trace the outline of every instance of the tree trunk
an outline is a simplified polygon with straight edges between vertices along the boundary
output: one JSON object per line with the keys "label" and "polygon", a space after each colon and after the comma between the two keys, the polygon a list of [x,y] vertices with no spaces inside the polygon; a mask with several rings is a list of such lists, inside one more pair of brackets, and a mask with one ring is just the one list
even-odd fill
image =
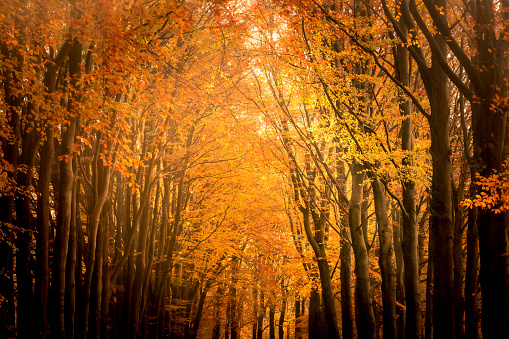
{"label": "tree trunk", "polygon": [[349,208],[349,223],[355,260],[356,287],[355,288],[355,306],[357,331],[359,339],[370,338],[375,338],[375,321],[371,291],[371,287],[369,271],[369,261],[361,226],[361,204],[363,197],[363,186],[364,175],[362,165],[355,162],[351,167],[352,183],[352,193]]}
{"label": "tree trunk", "polygon": [[104,214],[103,212],[97,235],[96,242],[97,243],[94,268],[92,281],[90,303],[90,318],[88,336],[91,338],[100,338],[101,330],[101,316],[103,289],[103,263],[105,259],[103,256],[103,248],[105,240],[104,228],[107,226],[104,218]]}
{"label": "tree trunk", "polygon": [[[476,224],[477,214],[477,207],[473,207],[468,210],[467,241],[467,259],[465,277],[465,339],[480,339],[479,326],[478,293],[477,291],[478,281],[478,267],[479,259],[478,236]],[[471,188],[471,192],[475,190],[473,186]]]}
{"label": "tree trunk", "polygon": [[[16,256],[16,276],[18,296],[17,303],[17,308],[18,336],[21,338],[29,338],[39,334],[34,330],[42,328],[34,316],[34,311],[40,311],[40,303],[36,302],[40,294],[36,291],[35,299],[34,301],[32,266],[33,259],[32,254],[32,242],[35,225],[31,207],[31,199],[29,193],[32,186],[33,170],[35,163],[40,140],[39,134],[35,131],[24,131],[22,143],[22,152],[20,156],[20,165],[25,166],[27,170],[17,172],[16,184],[23,193],[16,194],[16,223],[19,228],[17,235],[16,245],[17,249]],[[25,114],[32,114],[32,105],[28,104]],[[41,334],[46,332],[41,330]]]}
{"label": "tree trunk", "polygon": [[258,317],[257,334],[257,338],[260,339],[263,337],[263,321],[265,316],[265,312],[264,295],[262,290],[260,297],[260,305],[259,310],[260,308],[260,313]]}
{"label": "tree trunk", "polygon": [[[49,275],[50,271],[49,264],[49,241],[50,219],[49,194],[49,187],[51,175],[51,165],[54,151],[53,134],[53,129],[51,126],[46,133],[46,140],[41,150],[40,169],[38,187],[37,212],[37,231],[36,254],[38,270],[36,276],[40,281],[37,285],[40,290],[40,303],[42,312],[41,316],[41,323],[44,337],[47,330],[48,322]],[[52,328],[52,335],[59,336],[63,334],[63,328]]]}
{"label": "tree trunk", "polygon": [[[79,217],[77,215],[77,210],[79,207],[77,199],[77,195],[79,190],[79,184],[75,180],[72,189],[71,219],[69,233],[69,243],[67,256],[66,271],[65,309],[65,322],[66,334],[65,332],[66,339],[74,339],[75,333],[75,322],[76,300],[76,271],[77,249],[77,241],[76,237],[77,233],[77,221]],[[73,171],[75,172],[77,168],[77,161],[75,156],[72,160],[73,166]]]}
{"label": "tree trunk", "polygon": [[320,300],[320,295],[317,289],[313,288],[310,294],[310,301],[308,319],[308,339],[319,339],[324,338],[324,334],[325,332],[321,325],[322,325],[322,318]]}
{"label": "tree trunk", "polygon": [[[92,283],[93,272],[94,272],[97,250],[97,238],[100,222],[100,217],[102,213],[103,207],[107,199],[109,191],[109,184],[111,175],[108,167],[98,164],[98,168],[101,170],[101,174],[99,175],[98,196],[91,212],[89,229],[88,254],[84,285],[83,326],[85,327],[81,330],[81,334],[85,337],[87,337],[89,322],[90,298]],[[100,147],[99,143],[96,147]],[[99,160],[96,156],[97,161]]]}
{"label": "tree trunk", "polygon": [[[478,54],[478,61],[479,77],[485,91],[477,91],[478,103],[472,104],[472,110],[473,118],[472,122],[474,153],[480,175],[487,178],[494,174],[501,174],[504,170],[504,164],[508,158],[509,139],[507,135],[508,125],[508,109],[507,104],[501,104],[502,98],[507,98],[507,81],[505,77],[508,65],[507,24],[507,16],[508,6],[507,2],[503,2],[501,10],[496,9],[495,1],[489,0],[477,1],[478,7],[476,11],[476,39]],[[479,208],[478,212],[477,227],[479,233],[480,275],[482,302],[482,314],[481,325],[483,338],[509,338],[509,248],[508,243],[509,215],[508,211],[495,212],[497,205],[492,208]],[[495,31],[497,17],[505,22],[505,35]],[[481,184],[476,184],[477,194],[482,190]]]}
{"label": "tree trunk", "polygon": [[[16,223],[20,229],[17,233],[16,245],[17,249],[16,254],[16,260],[17,302],[17,333],[19,338],[29,338],[34,336],[33,330],[34,328],[33,297],[32,254],[32,234],[35,227],[30,206],[31,202],[28,194],[22,194],[16,197]],[[24,145],[20,163],[30,169],[34,166],[37,147],[38,140],[34,140],[29,136],[34,133],[29,133],[28,138],[24,138],[23,143]],[[28,170],[26,173],[22,171],[18,172],[16,184],[26,192],[29,192],[32,180],[32,170]]]}
{"label": "tree trunk", "polygon": [[[8,121],[6,128],[13,134],[14,138],[10,138],[5,135],[0,136],[0,145],[4,161],[17,169],[20,137],[20,115],[23,98],[19,87],[21,83],[19,78],[24,65],[24,59],[17,48],[10,48],[3,39],[0,44],[3,63],[1,71],[2,75],[3,99],[3,114]],[[0,196],[0,223],[2,238],[0,238],[0,281],[0,295],[4,298],[0,312],[0,338],[15,337],[14,329],[16,320],[14,276],[14,253],[13,248],[14,234],[11,230],[15,208],[13,187],[6,187],[6,192]],[[1,180],[15,182],[17,171],[13,171],[6,171],[7,177]]]}
{"label": "tree trunk", "polygon": [[[72,205],[74,177],[72,145],[75,143],[75,132],[77,121],[74,105],[78,99],[74,93],[69,100],[67,109],[70,115],[69,124],[63,131],[60,145],[59,160],[60,174],[58,188],[58,200],[57,225],[55,243],[55,251],[52,278],[52,294],[55,299],[52,302],[58,315],[56,320],[56,325],[61,333],[60,338],[65,334],[65,302],[66,280],[66,267],[69,242],[69,236],[72,213]],[[69,74],[72,86],[76,87],[79,79],[82,49],[81,45],[76,38],[69,49]]]}
{"label": "tree trunk", "polygon": [[354,323],[353,312],[352,297],[351,274],[351,246],[350,241],[346,227],[342,227],[341,235],[340,266],[341,298],[342,327],[342,337],[345,339],[354,339]]}
{"label": "tree trunk", "polygon": [[[402,233],[401,246],[403,255],[404,267],[404,280],[406,315],[404,329],[407,338],[421,338],[421,321],[422,317],[420,307],[421,296],[420,289],[420,285],[418,247],[418,230],[416,210],[416,197],[415,182],[410,178],[404,178],[403,183],[403,205],[404,209],[402,217]],[[412,111],[412,106],[409,99],[399,105],[401,115],[403,118],[401,129],[401,147],[404,152],[408,152],[408,155],[402,160],[402,165],[412,167],[414,164],[413,154],[414,150]],[[402,84],[409,87],[410,83],[410,79],[408,50],[398,45],[397,49],[398,77]],[[405,39],[409,31],[404,20],[400,20],[399,25],[405,37]],[[408,11],[408,1],[401,1],[402,11]]]}
{"label": "tree trunk", "polygon": [[274,307],[271,305],[269,308],[269,339],[275,339],[275,314]]}
{"label": "tree trunk", "polygon": [[285,298],[282,303],[281,311],[278,323],[278,329],[279,327],[278,334],[278,338],[280,339],[284,339],[284,324],[286,311],[287,301]]}
{"label": "tree trunk", "polygon": [[425,334],[425,339],[433,339],[433,335],[434,331],[433,326],[433,268],[433,261],[431,256],[433,252],[433,243],[432,230],[430,229],[429,239],[428,244],[428,263],[427,268],[426,291],[426,303]]}
{"label": "tree trunk", "polygon": [[[481,325],[483,339],[509,337],[509,276],[508,235],[509,215],[507,211],[496,213],[493,209],[485,208],[478,208],[477,228],[479,235],[480,275],[482,302]],[[496,43],[488,40],[493,38],[493,32],[483,31],[478,33],[487,40],[478,39],[480,67],[486,67],[487,71],[479,74],[489,93],[481,102],[472,106],[473,118],[472,125],[473,129],[474,153],[480,175],[487,178],[494,174],[503,172],[503,162],[507,159],[506,129],[508,124],[506,116],[497,111],[492,111],[492,106],[497,107],[499,101],[495,99],[495,92],[501,90],[500,81],[501,68],[505,69],[507,62],[495,59],[489,46]],[[479,7],[477,11],[481,13],[489,13],[480,23],[493,18],[493,3],[489,1],[481,1],[483,10]],[[476,184],[477,194],[482,190],[481,184]],[[490,24],[486,23],[484,28],[489,29]],[[502,97],[507,93],[496,94]]]}
{"label": "tree trunk", "polygon": [[452,190],[454,206],[453,213],[454,211],[454,231],[453,250],[454,272],[454,289],[455,293],[454,297],[455,303],[455,334],[456,338],[463,338],[464,332],[464,316],[463,283],[464,276],[463,263],[463,227],[464,223],[463,206],[461,206],[461,201],[463,200],[464,180],[465,181],[463,171],[460,177],[460,182],[457,188],[452,181]]}
{"label": "tree trunk", "polygon": [[[448,80],[438,61],[438,57],[433,52],[432,59],[431,76],[433,80],[428,94],[430,98],[431,116],[430,120],[432,168],[433,172],[431,186],[431,232],[433,239],[433,252],[431,252],[433,263],[433,330],[435,339],[443,338],[454,339],[455,319],[454,301],[453,246],[454,233],[452,219],[451,172],[449,129],[449,99]],[[445,40],[437,34],[435,40],[439,47],[441,55],[446,55],[447,49]],[[446,7],[446,2],[441,0],[436,2],[438,6]]]}
{"label": "tree trunk", "polygon": [[402,231],[401,222],[401,213],[398,207],[393,206],[392,210],[393,220],[393,237],[396,265],[396,272],[395,276],[396,284],[396,297],[397,329],[398,339],[405,339],[405,315],[406,311],[405,304],[405,290],[404,283],[403,254],[401,244]]}
{"label": "tree trunk", "polygon": [[372,181],[373,198],[375,206],[375,212],[378,226],[378,230],[380,245],[379,264],[382,277],[382,292],[383,314],[383,338],[397,339],[396,312],[396,302],[395,285],[393,265],[392,266],[393,256],[392,235],[385,198],[385,190],[379,179],[373,176],[371,179]]}

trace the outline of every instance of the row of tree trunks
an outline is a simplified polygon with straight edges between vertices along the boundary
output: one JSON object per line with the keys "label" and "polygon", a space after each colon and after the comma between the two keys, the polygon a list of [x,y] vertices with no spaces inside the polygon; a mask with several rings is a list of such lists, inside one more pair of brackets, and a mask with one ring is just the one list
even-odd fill
{"label": "row of tree trunks", "polygon": [[[6,299],[3,303],[0,311],[0,335],[6,337],[13,336],[15,325],[14,274],[14,253],[12,245],[14,241],[13,222],[14,202],[15,200],[13,192],[9,192],[9,194],[5,194],[0,197],[0,221],[3,240],[0,244],[0,270],[2,273],[0,276],[0,294]],[[13,131],[14,137],[14,141],[4,136],[0,136],[3,157],[6,161],[16,168],[18,161],[18,150],[20,139],[20,115],[16,113],[21,110],[22,96],[18,91],[20,84],[19,77],[24,63],[24,59],[17,49],[12,49],[3,41],[1,41],[1,54],[3,59],[7,60],[11,59],[16,61],[15,68],[8,71],[3,71],[4,78],[2,82],[5,101],[5,114],[9,128]],[[14,181],[16,177],[16,172],[10,170],[7,174],[6,180]]]}

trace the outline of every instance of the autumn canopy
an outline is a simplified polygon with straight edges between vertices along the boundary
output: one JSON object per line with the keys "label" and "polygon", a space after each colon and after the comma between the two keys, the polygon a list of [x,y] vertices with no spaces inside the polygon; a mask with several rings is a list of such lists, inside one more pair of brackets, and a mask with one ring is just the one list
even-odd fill
{"label": "autumn canopy", "polygon": [[484,0],[266,0],[0,0],[0,338],[81,338],[344,339],[361,338],[509,339],[509,0]]}

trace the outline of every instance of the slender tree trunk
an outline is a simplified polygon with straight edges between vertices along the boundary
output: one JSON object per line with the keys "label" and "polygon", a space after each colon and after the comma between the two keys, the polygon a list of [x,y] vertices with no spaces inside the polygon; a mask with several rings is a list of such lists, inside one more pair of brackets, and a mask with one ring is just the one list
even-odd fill
{"label": "slender tree trunk", "polygon": [[105,259],[103,256],[103,247],[106,240],[105,238],[104,229],[106,225],[103,211],[98,231],[96,241],[97,242],[95,260],[91,290],[91,296],[89,304],[91,305],[90,312],[89,330],[88,334],[90,338],[100,338],[101,330],[101,316],[103,289],[103,263]]}
{"label": "slender tree trunk", "polygon": [[[62,139],[60,144],[59,159],[60,175],[58,189],[58,201],[57,226],[55,244],[55,251],[52,278],[52,294],[55,299],[53,302],[58,313],[57,320],[57,327],[61,333],[60,338],[65,334],[65,303],[66,281],[66,270],[67,256],[69,244],[69,236],[72,213],[72,205],[74,177],[72,145],[75,143],[75,132],[77,121],[74,105],[77,99],[76,94],[73,94],[69,100],[67,110],[71,113],[70,122],[66,127],[62,133]],[[69,74],[73,86],[77,85],[80,69],[82,49],[81,45],[76,38],[71,45],[69,52]]]}
{"label": "slender tree trunk", "polygon": [[357,332],[360,339],[369,338],[375,338],[375,321],[371,291],[368,256],[361,227],[361,204],[363,197],[363,186],[364,175],[362,165],[355,163],[351,167],[352,183],[352,193],[349,208],[349,222],[355,261],[356,284],[355,291],[355,304]]}
{"label": "slender tree trunk", "polygon": [[102,284],[103,288],[102,293],[102,300],[100,312],[100,339],[107,339],[108,337],[109,317],[109,309],[111,294],[111,278],[109,260],[109,234],[111,216],[110,215],[110,207],[108,206],[105,212],[105,224],[102,231],[103,233],[103,241],[101,251],[102,251],[103,263],[101,270],[102,270]]}
{"label": "slender tree trunk", "polygon": [[[148,208],[143,211],[142,219],[138,236],[138,242],[136,260],[136,273],[133,288],[133,295],[130,309],[132,313],[130,326],[132,327],[131,333],[138,338],[139,334],[141,320],[140,316],[142,300],[143,283],[145,272],[147,244],[147,239],[149,228],[149,220],[150,212]],[[149,180],[145,182],[149,185]],[[147,198],[151,199],[150,194]]]}
{"label": "slender tree trunk", "polygon": [[[36,254],[38,270],[36,277],[41,280],[37,284],[40,289],[40,303],[42,312],[41,316],[41,322],[44,338],[48,325],[48,309],[49,287],[49,275],[50,271],[49,264],[49,241],[50,219],[49,194],[49,186],[51,175],[51,164],[54,152],[53,133],[52,127],[46,131],[46,140],[41,150],[41,155],[38,188],[37,211],[37,231]],[[52,334],[58,335],[62,333],[62,328],[52,329]]]}
{"label": "slender tree trunk", "polygon": [[433,248],[433,243],[432,230],[430,229],[429,239],[428,244],[428,263],[427,268],[426,291],[426,303],[425,334],[425,339],[433,339],[434,335],[433,322],[433,306],[434,308],[433,301],[433,262],[432,258]]}
{"label": "slender tree trunk", "polygon": [[403,254],[401,246],[402,229],[401,224],[401,218],[399,208],[393,205],[393,237],[395,254],[396,264],[396,273],[395,277],[396,283],[396,297],[397,305],[396,309],[397,317],[397,329],[398,339],[405,339],[405,312],[406,314],[405,301],[404,274],[403,269]]}
{"label": "slender tree trunk", "polygon": [[464,181],[464,175],[462,173],[458,187],[452,181],[452,190],[454,206],[453,213],[454,211],[454,230],[453,253],[454,268],[455,314],[455,336],[460,339],[463,338],[464,332],[464,316],[463,283],[464,276],[463,263],[463,229],[464,221],[463,208],[460,204],[463,199]]}
{"label": "slender tree trunk", "polygon": [[[468,210],[467,241],[467,260],[465,276],[465,339],[480,339],[479,326],[478,295],[477,289],[478,285],[478,267],[479,259],[478,236],[476,224],[477,214],[477,207],[473,207]],[[475,190],[472,185],[471,192]]]}
{"label": "slender tree trunk", "polygon": [[263,322],[265,315],[266,311],[265,313],[264,295],[262,290],[260,297],[260,313],[258,317],[257,336],[258,339],[261,339],[263,336]]}
{"label": "slender tree trunk", "polygon": [[252,294],[253,302],[253,318],[252,335],[252,339],[257,339],[257,326],[258,322],[257,322],[259,310],[258,297],[258,288],[254,286]]}
{"label": "slender tree trunk", "polygon": [[[95,265],[97,250],[97,238],[100,222],[100,217],[109,192],[110,172],[110,168],[100,165],[97,166],[101,169],[100,181],[98,195],[92,210],[89,228],[88,257],[85,276],[84,287],[83,325],[84,327],[80,333],[85,337],[87,337],[89,322],[90,298],[92,283],[93,272],[96,265]],[[101,147],[98,144],[97,147]]]}
{"label": "slender tree trunk", "polygon": [[320,339],[324,337],[325,332],[321,325],[322,323],[321,318],[322,320],[320,300],[320,295],[317,288],[312,288],[310,295],[310,301],[308,319],[308,339]]}
{"label": "slender tree trunk", "polygon": [[295,317],[294,334],[295,334],[294,338],[297,339],[301,339],[301,321],[300,316],[301,318],[300,307],[300,295],[296,295],[295,298],[294,306],[295,312]]}
{"label": "slender tree trunk", "polygon": [[[20,229],[17,233],[16,245],[17,249],[16,254],[16,276],[18,297],[17,300],[17,333],[19,338],[32,338],[35,334],[33,331],[34,327],[33,298],[32,252],[32,240],[34,227],[34,223],[30,206],[30,198],[28,194],[22,194],[16,197],[16,214],[17,218],[16,223]],[[36,154],[37,146],[30,142],[32,138],[29,136],[23,140],[24,147],[20,163],[29,169],[33,168]],[[29,192],[32,180],[32,169],[25,172],[22,171],[18,172],[16,185],[25,191]]]}
{"label": "slender tree trunk", "polygon": [[275,339],[275,314],[274,307],[271,305],[269,308],[269,339]]}
{"label": "slender tree trunk", "polygon": [[393,259],[392,234],[385,198],[385,189],[377,177],[371,177],[372,182],[373,198],[375,206],[375,212],[377,220],[380,245],[379,264],[382,277],[382,292],[383,314],[383,339],[397,339],[396,312],[396,297],[394,271],[392,263]]}
{"label": "slender tree trunk", "polygon": [[[31,208],[31,199],[29,193],[32,186],[33,170],[40,141],[39,134],[35,131],[25,131],[23,134],[22,147],[22,152],[20,156],[20,165],[25,166],[27,170],[17,172],[16,184],[23,193],[16,194],[16,223],[19,228],[17,235],[16,245],[17,249],[16,254],[16,276],[18,297],[17,302],[17,308],[18,338],[30,338],[39,334],[34,330],[41,328],[40,324],[35,320],[34,313],[34,305],[38,310],[40,304],[36,301],[40,295],[36,290],[35,300],[34,301],[32,266],[33,259],[32,254],[32,246],[33,232],[35,229],[35,224]],[[25,114],[31,114],[33,106],[29,104],[26,110]]]}
{"label": "slender tree trunk", "polygon": [[[0,145],[3,156],[2,158],[15,169],[17,168],[18,160],[20,136],[20,115],[23,96],[19,92],[20,81],[19,76],[22,72],[24,60],[17,48],[12,49],[3,41],[0,42],[2,59],[5,66],[1,69],[3,90],[3,114],[8,121],[7,126],[15,138],[0,136]],[[11,186],[8,191],[0,197],[0,225],[2,234],[2,238],[0,242],[0,273],[0,295],[5,298],[0,309],[0,338],[6,338],[16,336],[14,331],[16,319],[15,300],[14,277],[14,253],[12,244],[14,243],[14,234],[11,230],[15,208],[14,201],[14,193]],[[14,182],[16,178],[16,171],[6,171],[7,176],[4,180]]]}
{"label": "slender tree trunk", "polygon": [[353,310],[352,297],[351,274],[351,246],[348,234],[345,227],[343,227],[341,232],[342,234],[340,256],[341,264],[340,271],[341,295],[342,327],[341,325],[342,333],[342,337],[345,339],[354,339],[354,323]]}
{"label": "slender tree trunk", "polygon": [[[57,228],[55,242],[55,253],[52,276],[52,289],[55,289],[52,293],[55,299],[53,302],[58,312],[58,327],[63,335],[65,332],[65,301],[66,279],[66,267],[69,244],[69,236],[72,213],[74,174],[72,162],[72,152],[71,147],[74,142],[76,121],[76,118],[72,118],[70,124],[65,130],[62,135],[61,149],[59,153],[60,173],[58,199]],[[81,47],[78,52],[81,53]]]}
{"label": "slender tree trunk", "polygon": [[[453,243],[454,233],[452,219],[451,172],[449,129],[449,99],[448,80],[438,61],[438,57],[433,52],[432,59],[431,75],[433,82],[429,92],[431,112],[430,122],[432,167],[433,172],[431,186],[431,201],[430,205],[431,211],[431,232],[433,239],[433,252],[431,252],[433,263],[433,326],[434,338],[454,339],[455,334],[454,329],[455,314],[454,305]],[[437,34],[435,39],[443,56],[447,54],[447,48],[445,40]],[[442,0],[436,0],[437,6],[446,7],[446,2]]]}
{"label": "slender tree trunk", "polygon": [[278,334],[278,338],[280,339],[284,339],[284,325],[286,310],[287,305],[287,301],[285,298],[282,303],[281,311],[278,323],[278,327],[279,329]]}
{"label": "slender tree trunk", "polygon": [[[476,38],[478,57],[478,62],[479,76],[483,91],[477,91],[476,102],[471,104],[473,117],[472,121],[474,156],[477,162],[476,166],[481,176],[488,178],[493,175],[503,173],[509,156],[509,138],[507,134],[509,125],[507,104],[501,104],[508,95],[506,74],[508,65],[507,25],[509,4],[503,2],[500,9],[496,9],[497,3],[491,0],[481,0],[476,2]],[[493,208],[478,208],[477,228],[479,233],[480,277],[482,301],[481,327],[483,339],[509,338],[509,214],[507,210],[495,211],[501,206],[493,206]],[[504,33],[498,33],[497,20],[504,21]],[[476,183],[477,195],[482,189],[481,184]]]}
{"label": "slender tree trunk", "polygon": [[[77,181],[75,181],[72,188],[71,219],[69,233],[69,243],[67,256],[66,271],[65,309],[65,325],[66,331],[65,333],[66,339],[74,339],[75,333],[75,322],[76,300],[76,271],[77,249],[77,238],[76,240],[77,233],[76,229],[77,225],[77,208],[79,208],[77,197],[78,191],[80,186]],[[75,172],[77,168],[77,161],[75,156],[72,160],[73,164],[73,171]]]}
{"label": "slender tree trunk", "polygon": [[[418,230],[416,210],[416,197],[415,182],[410,178],[403,179],[403,202],[404,210],[402,220],[402,235],[401,246],[403,254],[404,266],[404,277],[406,316],[405,321],[405,333],[407,338],[421,338],[421,317],[420,303],[421,299],[419,269],[418,244]],[[403,160],[403,166],[414,166],[413,154],[414,149],[412,112],[410,99],[406,101],[400,104],[400,113],[403,118],[401,129],[402,150],[409,153]],[[397,47],[398,75],[402,84],[408,87],[410,83],[409,60],[407,48]],[[399,24],[406,37],[408,30],[404,20],[400,20]],[[401,11],[408,11],[408,1],[402,1],[401,6],[407,6]]]}
{"label": "slender tree trunk", "polygon": [[209,286],[208,280],[206,284],[206,285],[202,291],[200,293],[199,298],[198,305],[194,322],[193,323],[193,328],[191,333],[191,337],[192,339],[196,339],[197,337],[200,324],[203,313],[203,311],[208,290],[209,290],[212,284],[211,282]]}

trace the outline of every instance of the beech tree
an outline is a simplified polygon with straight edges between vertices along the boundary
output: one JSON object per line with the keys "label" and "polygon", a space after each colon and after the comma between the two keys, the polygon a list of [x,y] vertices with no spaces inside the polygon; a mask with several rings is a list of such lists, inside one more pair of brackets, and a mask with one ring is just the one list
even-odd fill
{"label": "beech tree", "polygon": [[508,3],[489,0],[469,2],[433,0],[365,1],[218,1],[5,0],[0,19],[0,338],[41,338],[277,338],[496,338],[509,336],[508,217],[509,206],[507,88]]}

